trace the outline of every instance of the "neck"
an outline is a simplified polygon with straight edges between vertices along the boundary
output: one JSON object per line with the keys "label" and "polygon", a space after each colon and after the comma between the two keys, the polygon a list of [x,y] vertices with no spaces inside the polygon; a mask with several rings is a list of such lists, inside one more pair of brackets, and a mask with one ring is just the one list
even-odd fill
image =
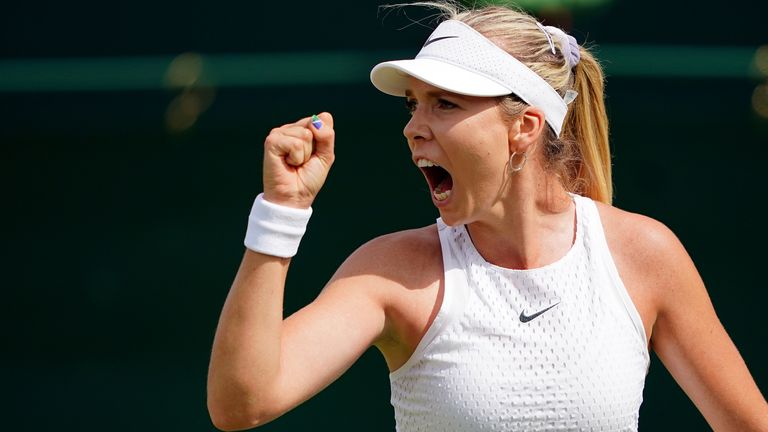
{"label": "neck", "polygon": [[471,223],[467,227],[475,247],[487,262],[503,267],[517,269],[528,269],[540,267],[553,263],[563,257],[571,247],[575,238],[575,206],[572,199],[557,179],[543,170],[529,165],[527,173],[523,170],[511,176],[497,203],[482,220]]}

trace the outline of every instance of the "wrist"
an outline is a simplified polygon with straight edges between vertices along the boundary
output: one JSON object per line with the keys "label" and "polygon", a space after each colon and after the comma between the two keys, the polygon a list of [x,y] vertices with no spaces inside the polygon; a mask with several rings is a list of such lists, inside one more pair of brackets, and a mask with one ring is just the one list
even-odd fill
{"label": "wrist", "polygon": [[312,208],[297,208],[290,205],[278,204],[265,199],[263,193],[258,195],[253,204],[249,218],[244,244],[248,249],[264,254],[286,258],[292,257],[296,254],[300,242],[312,213]]}

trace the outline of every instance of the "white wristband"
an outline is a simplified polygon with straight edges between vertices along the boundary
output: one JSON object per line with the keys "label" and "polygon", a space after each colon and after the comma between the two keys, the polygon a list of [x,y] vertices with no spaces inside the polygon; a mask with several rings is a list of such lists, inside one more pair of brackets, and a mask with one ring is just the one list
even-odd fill
{"label": "white wristband", "polygon": [[300,242],[312,213],[312,208],[300,209],[280,205],[264,200],[263,193],[258,195],[253,204],[249,218],[244,244],[247,248],[256,252],[279,257],[288,258],[296,254]]}

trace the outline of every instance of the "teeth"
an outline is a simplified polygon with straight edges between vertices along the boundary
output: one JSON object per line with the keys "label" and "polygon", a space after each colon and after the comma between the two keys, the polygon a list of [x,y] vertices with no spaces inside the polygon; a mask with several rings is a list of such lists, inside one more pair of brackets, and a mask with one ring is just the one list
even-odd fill
{"label": "teeth", "polygon": [[447,199],[450,195],[451,194],[451,190],[450,189],[443,192],[441,192],[433,191],[433,196],[439,201],[443,201]]}
{"label": "teeth", "polygon": [[438,164],[430,160],[426,159],[418,159],[417,162],[417,166],[420,167],[430,167],[439,166]]}

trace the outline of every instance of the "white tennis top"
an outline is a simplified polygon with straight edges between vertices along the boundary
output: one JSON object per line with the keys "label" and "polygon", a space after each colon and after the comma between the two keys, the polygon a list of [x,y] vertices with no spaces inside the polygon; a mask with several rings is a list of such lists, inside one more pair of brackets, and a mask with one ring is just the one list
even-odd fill
{"label": "white tennis top", "polygon": [[390,374],[391,396],[398,431],[636,431],[645,378],[649,364],[645,332],[640,318],[620,278],[608,248],[596,206],[591,199],[572,194],[576,207],[576,234],[574,244],[566,255],[554,263],[535,269],[515,270],[498,267],[485,261],[475,248],[464,226],[450,227],[437,220],[445,272],[445,290],[441,309],[410,359],[401,367]]}

